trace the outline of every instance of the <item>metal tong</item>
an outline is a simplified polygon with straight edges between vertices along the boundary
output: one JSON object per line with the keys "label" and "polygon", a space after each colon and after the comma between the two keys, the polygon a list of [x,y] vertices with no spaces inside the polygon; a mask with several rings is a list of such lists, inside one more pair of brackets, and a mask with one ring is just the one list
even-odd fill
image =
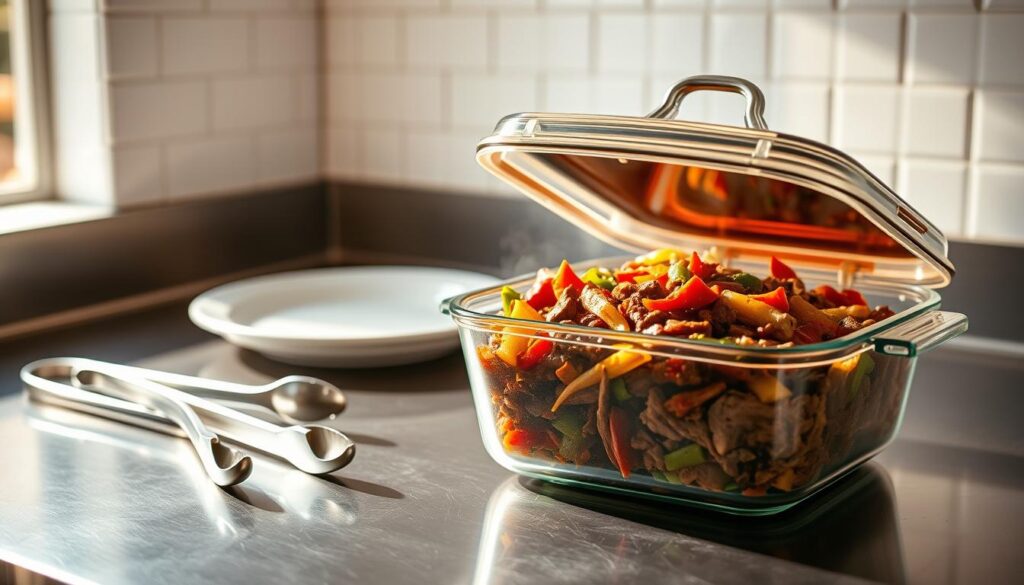
{"label": "metal tong", "polygon": [[[355,455],[355,444],[340,431],[319,425],[280,426],[234,410],[216,402],[191,394],[189,390],[197,388],[223,393],[225,383],[80,358],[50,358],[30,363],[22,368],[21,377],[32,399],[100,416],[169,434],[191,437],[191,433],[164,409],[177,410],[171,403],[176,402],[192,410],[201,424],[232,442],[250,447],[287,461],[300,470],[313,474],[328,473],[347,465]],[[249,387],[251,395],[261,387]],[[169,379],[173,382],[176,388],[166,383]],[[199,432],[204,441],[209,437]]]}

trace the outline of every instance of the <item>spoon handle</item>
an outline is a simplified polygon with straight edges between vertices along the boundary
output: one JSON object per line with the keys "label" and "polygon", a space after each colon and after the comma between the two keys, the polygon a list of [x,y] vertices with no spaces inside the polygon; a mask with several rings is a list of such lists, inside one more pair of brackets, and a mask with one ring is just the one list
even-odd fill
{"label": "spoon handle", "polygon": [[108,394],[143,405],[159,412],[175,423],[192,443],[207,474],[218,486],[230,486],[244,481],[252,471],[252,459],[234,448],[221,443],[219,437],[207,427],[194,410],[181,400],[181,392],[143,378],[132,378],[121,376],[114,380],[105,373],[81,368],[72,372],[72,381],[86,387],[100,384]]}
{"label": "spoon handle", "polygon": [[[179,392],[178,397],[193,410],[207,426],[221,436],[287,461],[297,468],[308,473],[319,474],[331,472],[347,465],[354,455],[355,445],[347,436],[335,429],[316,425],[283,427],[237,411],[216,402],[185,392]],[[58,380],[68,379],[74,370],[97,370],[114,378],[124,375],[131,377],[148,370],[82,358],[46,358],[23,366],[20,376],[34,400],[109,418],[153,430],[178,435],[184,434],[162,414],[132,401],[120,399]],[[311,442],[328,440],[334,448],[328,456],[315,450]]]}

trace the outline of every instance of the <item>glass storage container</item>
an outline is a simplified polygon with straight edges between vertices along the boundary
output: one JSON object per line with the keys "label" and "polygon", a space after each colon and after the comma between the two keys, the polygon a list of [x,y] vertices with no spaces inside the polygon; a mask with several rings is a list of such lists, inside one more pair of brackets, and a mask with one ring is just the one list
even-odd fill
{"label": "glass storage container", "polygon": [[[954,275],[941,232],[850,157],[823,144],[766,130],[761,90],[743,79],[702,75],[682,81],[669,91],[664,105],[645,118],[531,113],[506,116],[478,147],[477,162],[535,200],[594,235],[628,251],[666,248],[714,251],[724,265],[766,275],[771,255],[786,258],[809,288],[819,284],[855,286],[874,304],[887,304],[897,314],[838,339],[787,347],[746,346],[507,317],[502,314],[501,289],[507,285],[523,293],[533,282],[532,275],[447,300],[443,308],[459,326],[483,441],[489,454],[506,469],[541,479],[693,504],[735,513],[766,514],[782,511],[827,486],[886,447],[899,429],[917,355],[967,330],[965,316],[937,310],[941,297],[932,289],[946,285]],[[592,386],[553,410],[552,405],[565,386],[556,374],[554,361],[523,371],[494,358],[489,348],[497,338],[550,339],[556,355],[581,369],[624,360],[643,364],[622,377],[626,392]],[[684,97],[697,90],[733,91],[747,97],[746,128],[670,120]],[[687,392],[697,405],[679,416],[665,409],[666,399]],[[601,425],[604,432],[583,438],[566,434],[583,425]],[[618,266],[628,257],[573,264],[578,272],[592,266]],[[782,389],[765,395],[754,387]]]}

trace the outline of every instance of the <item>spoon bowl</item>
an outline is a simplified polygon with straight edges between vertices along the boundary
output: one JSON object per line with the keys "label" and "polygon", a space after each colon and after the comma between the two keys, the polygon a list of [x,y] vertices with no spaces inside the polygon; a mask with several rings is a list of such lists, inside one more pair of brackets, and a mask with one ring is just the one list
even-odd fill
{"label": "spoon bowl", "polygon": [[340,389],[330,383],[314,378],[296,375],[283,378],[266,385],[266,393],[270,396],[270,407],[283,418],[294,421],[309,422],[331,418],[343,412],[347,405],[347,399]]}

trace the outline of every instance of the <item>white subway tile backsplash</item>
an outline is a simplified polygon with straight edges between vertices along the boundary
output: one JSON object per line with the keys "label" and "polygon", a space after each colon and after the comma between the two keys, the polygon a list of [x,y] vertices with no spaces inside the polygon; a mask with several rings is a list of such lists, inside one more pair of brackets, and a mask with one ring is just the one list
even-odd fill
{"label": "white subway tile backsplash", "polygon": [[959,9],[959,11],[968,12],[976,12],[975,0],[910,0],[910,8],[917,8]]}
{"label": "white subway tile backsplash", "polygon": [[116,11],[153,12],[188,11],[201,9],[203,6],[203,0],[89,0],[93,3],[100,3],[104,11],[114,12]]}
{"label": "white subway tile backsplash", "polygon": [[837,9],[844,10],[858,10],[865,9],[874,11],[885,10],[897,11],[903,9],[907,4],[907,0],[837,0]]}
{"label": "white subway tile backsplash", "polygon": [[204,133],[207,127],[207,83],[198,81],[159,82],[112,86],[109,92],[111,135],[114,142],[142,139],[156,139]]}
{"label": "white subway tile backsplash", "polygon": [[179,197],[238,191],[250,188],[255,184],[255,166],[253,142],[249,136],[231,136],[172,143],[166,146],[165,157],[166,178],[169,197]]}
{"label": "white subway tile backsplash", "polygon": [[163,199],[163,180],[160,147],[153,145],[138,145],[112,148],[111,155],[113,189],[117,196],[117,205],[121,208],[158,202]]}
{"label": "white subway tile backsplash", "polygon": [[697,74],[702,71],[704,32],[704,19],[700,13],[674,13],[657,13],[651,17],[651,70],[659,74],[674,74],[683,77]]}
{"label": "white subway tile backsplash", "polygon": [[363,81],[363,75],[351,72],[334,72],[326,78],[325,82],[327,87],[325,110],[327,125],[337,125],[343,122],[357,123],[363,118],[360,106],[360,87]]}
{"label": "white subway tile backsplash", "polygon": [[841,148],[856,151],[875,153],[890,153],[896,151],[900,89],[896,86],[844,86],[836,89],[833,110],[833,123],[836,129],[832,140]]}
{"label": "white subway tile backsplash", "polygon": [[886,185],[890,186],[895,185],[895,171],[896,161],[893,157],[852,151],[848,153],[856,160],[862,164],[865,168]]}
{"label": "white subway tile backsplash", "polygon": [[715,8],[759,8],[763,9],[767,7],[769,3],[768,0],[711,0],[711,6]]}
{"label": "white subway tile backsplash", "polygon": [[982,84],[1024,84],[1024,66],[1022,66],[1021,57],[1024,53],[1024,14],[987,14],[982,16],[981,55],[982,60],[980,74]]}
{"label": "white subway tile backsplash", "polygon": [[351,179],[358,178],[360,170],[359,153],[359,138],[350,125],[340,127],[327,127],[326,135],[325,171],[329,178],[340,179]]}
{"label": "white subway tile backsplash", "polygon": [[587,77],[577,76],[565,76],[561,75],[547,78],[544,88],[544,94],[541,108],[546,111],[568,113],[590,111],[592,98],[590,81]]}
{"label": "white subway tile backsplash", "polygon": [[429,74],[376,74],[363,77],[359,82],[357,89],[359,113],[363,119],[373,121],[387,121],[416,122],[433,126],[440,124],[443,112],[441,79],[439,75]]}
{"label": "white subway tile backsplash", "polygon": [[452,7],[456,9],[465,8],[510,8],[533,9],[537,6],[538,0],[450,0]]}
{"label": "white subway tile backsplash", "polygon": [[828,141],[830,108],[830,87],[823,83],[804,83],[802,84],[776,84],[771,88],[767,102],[766,116],[768,125],[772,130],[788,133],[823,142]]}
{"label": "white subway tile backsplash", "polygon": [[808,12],[788,12],[776,15],[773,20],[773,33],[772,72],[774,77],[785,79],[830,79],[833,67],[833,41],[835,33],[834,16],[830,13]]}
{"label": "white subway tile backsplash", "polygon": [[898,13],[859,13],[851,12],[840,15],[840,32],[838,54],[838,74],[843,80],[866,81],[895,81],[899,80],[900,64],[901,30],[902,15]]}
{"label": "white subway tile backsplash", "polygon": [[406,18],[406,36],[405,57],[408,63],[413,66],[434,69],[445,67],[477,69],[485,68],[488,60],[487,19],[483,16],[458,16],[454,15],[426,16],[412,15]]}
{"label": "white subway tile backsplash", "polygon": [[905,150],[911,155],[956,158],[963,159],[966,154],[966,138],[968,114],[968,101],[969,93],[967,89],[928,89],[915,88],[907,90]]}
{"label": "white subway tile backsplash", "polygon": [[823,10],[830,10],[833,6],[833,0],[773,0],[773,7],[780,8],[811,8]]}
{"label": "white subway tile backsplash", "polygon": [[973,190],[973,221],[968,235],[983,238],[1020,241],[1024,235],[1022,228],[1024,221],[1024,197],[1021,193],[1021,185],[1024,185],[1024,167],[980,164],[975,172]]}
{"label": "white subway tile backsplash", "polygon": [[304,122],[320,122],[320,84],[322,80],[319,74],[313,72],[297,74],[292,81],[293,93],[295,105],[295,119]]}
{"label": "white subway tile backsplash", "polygon": [[325,53],[326,64],[329,69],[343,66],[352,65],[356,62],[356,48],[357,44],[356,31],[356,19],[349,17],[340,17],[334,16],[325,18],[323,26],[326,32]]}
{"label": "white subway tile backsplash", "polygon": [[1009,92],[984,90],[979,92],[977,114],[979,119],[976,126],[978,133],[978,157],[982,160],[1024,162],[1024,92]]}
{"label": "white subway tile backsplash", "polygon": [[962,162],[945,162],[910,160],[905,160],[900,163],[899,195],[942,230],[947,237],[963,235],[963,228],[962,224],[966,184],[966,164]]}
{"label": "white subway tile backsplash", "polygon": [[570,8],[591,7],[596,4],[596,0],[547,0],[545,4],[550,8]]}
{"label": "white subway tile backsplash", "polygon": [[295,119],[295,107],[290,76],[278,74],[255,77],[217,79],[213,83],[213,126],[215,130],[255,128],[279,126],[283,125]]}
{"label": "white subway tile backsplash", "polygon": [[[657,106],[667,89],[686,76],[702,73],[742,76],[762,86],[768,98],[766,116],[771,129],[831,143],[853,154],[950,235],[1024,240],[1019,188],[1024,168],[1024,87],[1024,0],[984,0],[978,10],[973,0],[325,0],[318,12],[316,0],[96,0],[88,5],[54,13],[52,35],[88,37],[102,32],[101,72],[81,59],[73,70],[61,71],[63,59],[55,59],[52,76],[102,88],[87,107],[70,107],[67,95],[54,97],[58,119],[77,117],[109,100],[110,157],[94,156],[84,144],[79,159],[106,169],[118,202],[135,206],[185,195],[242,189],[256,185],[313,179],[322,172],[335,178],[449,188],[476,193],[511,192],[477,167],[473,146],[502,115],[527,110],[642,115]],[[742,126],[743,100],[737,95],[700,92],[685,100],[679,118]],[[231,146],[226,170],[210,164]],[[103,118],[94,116],[78,126],[103,128]]]}
{"label": "white subway tile backsplash", "polygon": [[209,7],[211,11],[256,11],[263,12],[277,10],[285,10],[291,7],[291,0],[209,0]]}
{"label": "white subway tile backsplash", "polygon": [[645,111],[643,78],[636,76],[603,76],[599,78],[593,78],[569,76],[548,77],[545,87],[544,110],[570,113],[579,112],[634,116],[643,115]]}
{"label": "white subway tile backsplash", "polygon": [[257,172],[257,180],[263,183],[281,183],[316,179],[319,172],[318,133],[316,127],[300,127],[281,130],[260,134],[257,138],[256,152]]}
{"label": "white subway tile backsplash", "polygon": [[410,132],[405,135],[405,151],[407,155],[407,163],[404,177],[409,184],[421,184],[433,187],[451,187],[481,193],[488,189],[489,174],[475,162],[475,147],[479,139],[479,135],[468,133]]}
{"label": "white subway tile backsplash", "polygon": [[249,58],[248,22],[241,18],[208,18],[191,17],[187,18],[167,18],[162,21],[161,36],[162,40],[163,72],[167,74],[187,74],[232,72],[246,69]]}
{"label": "white subway tile backsplash", "polygon": [[1024,0],[982,0],[984,3],[984,9],[996,11],[1024,11]]}
{"label": "white subway tile backsplash", "polygon": [[[653,0],[653,5],[656,7],[679,7],[702,8],[706,7],[709,3],[709,0]],[[550,3],[553,0],[549,0]]]}
{"label": "white subway tile backsplash", "polygon": [[403,137],[406,133],[394,128],[372,126],[362,129],[359,133],[359,146],[361,153],[361,177],[365,179],[379,181],[387,183],[401,183],[403,179]]}
{"label": "white subway tile backsplash", "polygon": [[587,70],[590,57],[590,17],[586,14],[572,14],[526,15],[516,14],[500,14],[497,20],[496,61],[498,69],[513,71],[564,71],[583,72]]}
{"label": "white subway tile backsplash", "polygon": [[110,16],[105,18],[106,64],[106,74],[111,77],[150,76],[157,74],[158,56],[156,43],[157,35],[157,24],[155,19],[150,17]]}
{"label": "white subway tile backsplash", "polygon": [[600,72],[625,73],[643,70],[647,64],[649,34],[648,29],[648,17],[641,13],[611,13],[597,16],[597,67]]}
{"label": "white subway tile backsplash", "polygon": [[262,18],[257,21],[256,32],[256,61],[257,67],[265,69],[292,68],[311,68],[316,65],[317,27],[315,20],[311,17]]}
{"label": "white subway tile backsplash", "polygon": [[975,63],[978,17],[970,13],[950,14],[913,13],[908,16],[909,22],[907,77],[912,83],[948,83],[968,84],[973,81]]}
{"label": "white subway tile backsplash", "polygon": [[355,63],[368,66],[393,66],[399,64],[399,22],[396,16],[374,16],[362,17],[355,21]]}
{"label": "white subway tile backsplash", "polygon": [[763,77],[766,72],[766,57],[767,13],[756,13],[725,12],[712,14],[711,27],[710,62],[712,71],[719,74],[744,77]]}
{"label": "white subway tile backsplash", "polygon": [[511,113],[537,110],[537,88],[534,76],[458,74],[452,76],[452,126],[459,128],[472,129],[480,135],[488,133],[501,117]]}

